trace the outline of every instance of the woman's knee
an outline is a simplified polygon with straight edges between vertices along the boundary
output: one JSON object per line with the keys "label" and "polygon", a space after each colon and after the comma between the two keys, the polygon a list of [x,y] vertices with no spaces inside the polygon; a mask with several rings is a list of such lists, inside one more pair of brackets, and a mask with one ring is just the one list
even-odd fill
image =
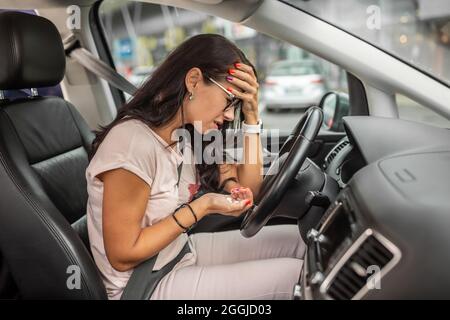
{"label": "woman's knee", "polygon": [[298,283],[303,263],[302,260],[294,258],[277,258],[273,259],[261,260],[254,263],[258,263],[253,273],[252,284],[248,283],[248,286],[254,285],[255,286],[253,295],[244,297],[246,299],[291,299],[295,284]]}

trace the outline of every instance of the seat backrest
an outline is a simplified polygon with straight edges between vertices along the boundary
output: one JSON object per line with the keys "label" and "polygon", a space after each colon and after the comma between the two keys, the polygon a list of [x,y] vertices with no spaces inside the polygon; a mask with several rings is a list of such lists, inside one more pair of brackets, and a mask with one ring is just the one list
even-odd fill
{"label": "seat backrest", "polygon": [[14,158],[14,171],[21,176],[23,181],[43,193],[37,195],[43,201],[51,201],[67,220],[70,224],[77,221],[86,213],[87,194],[85,172],[89,162],[88,157],[89,147],[93,135],[72,105],[59,97],[32,97],[32,98],[16,100],[10,103],[0,103],[0,133],[4,137],[3,141],[4,153]]}
{"label": "seat backrest", "polygon": [[[87,249],[70,224],[82,225],[86,210],[87,197],[85,173],[88,162],[88,155],[93,135],[79,113],[69,102],[57,97],[35,97],[0,103],[0,250],[23,298],[45,298],[106,299],[106,293],[98,271]],[[0,16],[0,38],[4,42],[0,49],[0,90],[46,87],[56,85],[62,80],[65,70],[65,54],[60,36],[55,26],[48,19],[19,12],[2,12]]]}

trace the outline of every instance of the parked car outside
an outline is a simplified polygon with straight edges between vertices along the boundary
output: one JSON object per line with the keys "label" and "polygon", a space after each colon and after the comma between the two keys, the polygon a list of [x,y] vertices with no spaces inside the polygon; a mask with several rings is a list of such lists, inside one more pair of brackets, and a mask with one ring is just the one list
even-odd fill
{"label": "parked car outside", "polygon": [[264,91],[262,99],[265,105],[267,111],[273,111],[283,109],[305,109],[314,104],[318,104],[321,98],[326,91],[326,87],[323,75],[321,74],[319,65],[316,61],[308,59],[308,60],[291,61],[287,60],[274,63],[270,69],[264,83]]}

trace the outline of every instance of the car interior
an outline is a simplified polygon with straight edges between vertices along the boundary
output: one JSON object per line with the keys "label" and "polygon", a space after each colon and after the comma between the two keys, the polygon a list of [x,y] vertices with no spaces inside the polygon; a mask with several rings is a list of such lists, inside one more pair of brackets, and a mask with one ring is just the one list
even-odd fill
{"label": "car interior", "polygon": [[[172,0],[140,2],[166,5],[200,12],[244,25],[314,53],[346,70],[348,93],[329,92],[302,114],[293,114],[295,125],[292,130],[281,130],[278,141],[268,143],[265,157],[274,157],[265,162],[266,174],[256,205],[243,216],[231,219],[215,213],[203,219],[192,232],[214,232],[239,229],[244,237],[253,237],[265,224],[295,224],[308,247],[298,282],[292,284],[292,300],[409,299],[450,298],[449,255],[450,236],[446,229],[450,224],[450,127],[440,127],[399,118],[395,93],[403,94],[450,121],[450,86],[386,52],[284,1],[270,0]],[[117,109],[125,102],[124,85],[117,72],[99,20],[99,6],[112,1],[83,0],[73,1],[38,0],[32,1],[0,0],[0,38],[4,39],[0,51],[0,272],[0,299],[107,299],[106,291],[90,251],[86,220],[87,195],[85,173],[95,129],[111,121]],[[89,70],[72,56],[73,44],[66,39],[75,39],[76,47],[84,49],[94,56],[96,68]],[[68,265],[80,268],[81,288],[76,290],[67,289]],[[77,6],[81,18],[79,28],[68,29],[67,18],[72,5]],[[61,85],[62,95],[42,94],[41,89]],[[6,93],[12,90],[29,90],[27,96],[11,99]],[[137,291],[126,298],[148,299],[148,292]],[[270,174],[275,166],[279,172]],[[25,10],[36,10],[34,15]]]}

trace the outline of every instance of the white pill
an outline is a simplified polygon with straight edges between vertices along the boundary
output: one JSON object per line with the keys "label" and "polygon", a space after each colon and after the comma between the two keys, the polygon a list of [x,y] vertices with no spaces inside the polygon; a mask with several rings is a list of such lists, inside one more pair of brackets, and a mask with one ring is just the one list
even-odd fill
{"label": "white pill", "polygon": [[242,201],[243,200],[238,200],[231,197],[226,197],[227,201],[230,203],[238,203]]}

